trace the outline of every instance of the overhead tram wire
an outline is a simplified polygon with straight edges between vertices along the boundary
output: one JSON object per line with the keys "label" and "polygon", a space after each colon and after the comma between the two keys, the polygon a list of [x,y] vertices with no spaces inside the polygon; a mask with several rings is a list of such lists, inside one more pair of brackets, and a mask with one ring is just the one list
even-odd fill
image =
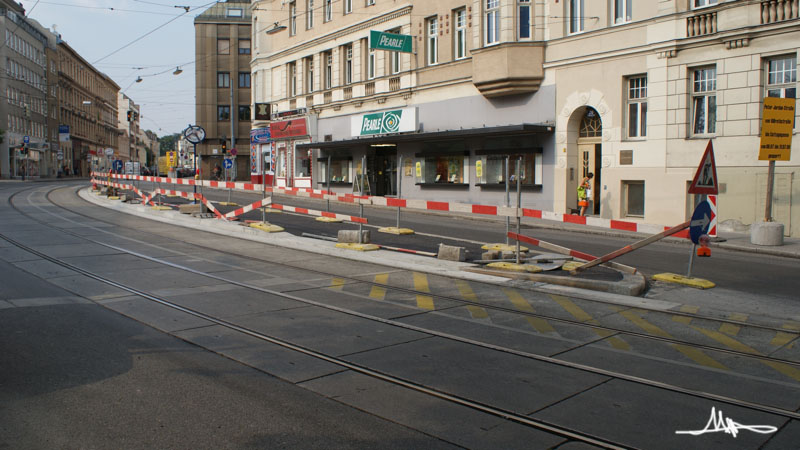
{"label": "overhead tram wire", "polygon": [[[137,38],[125,45],[101,58],[91,63],[94,65],[107,58],[130,46],[144,38],[149,35],[171,23],[180,18],[188,14],[190,10],[187,10],[163,24],[148,32]],[[217,2],[209,2],[209,3],[196,7],[192,10],[202,9]]]}

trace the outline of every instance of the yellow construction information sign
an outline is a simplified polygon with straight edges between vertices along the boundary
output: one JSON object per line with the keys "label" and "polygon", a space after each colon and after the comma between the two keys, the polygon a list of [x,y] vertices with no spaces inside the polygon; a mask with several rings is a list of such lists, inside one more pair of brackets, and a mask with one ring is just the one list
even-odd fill
{"label": "yellow construction information sign", "polygon": [[790,157],[793,132],[793,127],[795,115],[795,98],[784,98],[764,97],[762,128],[758,160],[790,161]]}

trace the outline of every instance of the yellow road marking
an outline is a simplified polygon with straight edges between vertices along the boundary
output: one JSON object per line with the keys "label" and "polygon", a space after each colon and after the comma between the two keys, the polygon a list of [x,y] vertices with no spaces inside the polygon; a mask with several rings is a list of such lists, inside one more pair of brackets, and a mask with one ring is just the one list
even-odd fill
{"label": "yellow road marking", "polygon": [[782,328],[792,331],[800,332],[800,324],[791,322],[783,325]]}
{"label": "yellow road marking", "polygon": [[[682,305],[679,309],[679,311],[689,314],[695,314],[699,311],[699,307],[691,305]],[[671,317],[673,321],[687,325],[691,323],[692,319],[691,317],[683,316],[679,315],[675,315]]]}
{"label": "yellow road marking", "polygon": [[[376,299],[380,300],[384,300],[386,293],[386,289],[380,286],[372,286],[370,293],[370,297]],[[388,280],[388,273],[374,275],[374,282],[380,284],[387,284]]]}
{"label": "yellow road marking", "polygon": [[[524,312],[535,313],[534,308],[524,299],[520,293],[512,289],[502,288],[502,290],[516,308]],[[526,321],[539,333],[548,333],[555,332],[555,329],[544,319],[537,317],[526,317]]]}
{"label": "yellow road marking", "polygon": [[[724,334],[718,332],[697,327],[692,327],[694,328],[707,336],[735,350],[756,355],[762,355],[760,352]],[[765,360],[758,360],[762,363],[787,376],[797,381],[800,381],[800,369],[788,364]]]}
{"label": "yellow road marking", "polygon": [[[720,326],[719,331],[727,334],[732,336],[736,336],[740,330],[740,326],[735,324],[727,323],[722,323]],[[733,313],[728,317],[732,320],[743,322],[747,320],[748,316],[744,314],[737,313]]]}
{"label": "yellow road marking", "polygon": [[[550,297],[569,313],[579,321],[594,325],[600,325],[597,321],[575,303],[563,296],[550,294]],[[630,350],[630,345],[619,337],[613,336],[614,332],[607,330],[593,328],[593,331],[599,336],[606,339],[614,348],[622,350]]]}
{"label": "yellow road marking", "polygon": [[[413,272],[414,289],[418,291],[425,292],[430,292],[427,277],[426,275],[421,273]],[[417,294],[416,299],[418,307],[425,309],[431,310],[435,309],[433,301],[433,298],[430,296],[421,295]]]}
{"label": "yellow road marking", "polygon": [[[466,300],[474,302],[478,302],[478,298],[467,281],[461,280],[455,280],[456,285],[462,297]],[[474,319],[483,319],[488,318],[488,313],[484,308],[474,305],[467,305],[466,308]]]}
{"label": "yellow road marking", "polygon": [[345,283],[345,280],[341,278],[334,278],[331,280],[331,284],[330,288],[333,289],[337,290],[341,290]]}
{"label": "yellow road marking", "polygon": [[[674,348],[686,356],[699,364],[709,367],[727,370],[726,367],[709,356],[699,349],[690,346],[679,344],[669,344]],[[639,316],[633,311],[624,311],[619,314],[630,321],[649,334],[663,338],[674,339],[670,334]]]}
{"label": "yellow road marking", "polygon": [[795,334],[779,331],[778,331],[773,339],[771,340],[770,344],[777,347],[781,347],[787,344],[798,336]]}

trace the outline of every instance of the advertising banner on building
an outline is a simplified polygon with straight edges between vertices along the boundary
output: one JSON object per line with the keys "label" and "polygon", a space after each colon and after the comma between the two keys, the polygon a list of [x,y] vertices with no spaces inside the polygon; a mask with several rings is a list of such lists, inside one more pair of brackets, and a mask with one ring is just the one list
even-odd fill
{"label": "advertising banner on building", "polygon": [[70,127],[67,125],[59,125],[59,142],[69,142],[70,140]]}
{"label": "advertising banner on building", "polygon": [[293,119],[271,123],[269,127],[270,135],[271,139],[282,139],[309,135],[305,117]]}
{"label": "advertising banner on building", "polygon": [[351,117],[351,136],[354,137],[407,132],[412,132],[418,130],[418,120],[416,108],[405,108],[399,109],[358,115]]}

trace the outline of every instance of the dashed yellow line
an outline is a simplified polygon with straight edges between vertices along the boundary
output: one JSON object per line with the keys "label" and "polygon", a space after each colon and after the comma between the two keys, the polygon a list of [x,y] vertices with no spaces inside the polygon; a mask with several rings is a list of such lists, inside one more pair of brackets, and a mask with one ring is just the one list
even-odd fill
{"label": "dashed yellow line", "polygon": [[341,278],[334,278],[331,280],[331,284],[330,288],[333,289],[338,290],[342,290],[343,287],[345,283],[345,280]]}
{"label": "dashed yellow line", "polygon": [[[679,344],[669,344],[674,348],[692,360],[704,366],[720,369],[727,370],[725,366],[712,358],[699,349],[690,346]],[[647,333],[652,335],[670,339],[674,339],[670,334],[639,316],[635,311],[629,310],[619,314],[636,325]]]}
{"label": "dashed yellow line", "polygon": [[[741,352],[757,355],[762,355],[757,350],[742,343],[722,333],[697,327],[693,327],[698,331],[724,345]],[[762,363],[787,376],[797,381],[800,381],[800,369],[788,364],[773,361],[763,360],[758,360]]]}
{"label": "dashed yellow line", "polygon": [[[740,330],[740,326],[735,324],[727,323],[722,323],[719,329],[719,331],[727,334],[732,336],[736,336]],[[747,322],[748,316],[744,314],[737,313],[733,313],[728,316],[732,320],[742,322]]]}
{"label": "dashed yellow line", "polygon": [[[455,283],[462,297],[466,300],[474,302],[478,302],[478,298],[467,281],[461,280],[455,280]],[[466,308],[474,319],[483,319],[488,318],[488,313],[484,308],[474,305],[467,305]]]}
{"label": "dashed yellow line", "polygon": [[[421,292],[430,292],[430,291],[426,274],[413,272],[414,289]],[[417,293],[416,298],[417,305],[419,308],[431,310],[435,309],[432,297],[418,294]]]}
{"label": "dashed yellow line", "polygon": [[[534,308],[524,299],[520,293],[512,289],[502,288],[502,290],[516,308],[524,312],[535,313]],[[528,316],[524,318],[538,333],[552,333],[556,331],[547,321],[541,318]]]}
{"label": "dashed yellow line", "polygon": [[[380,286],[372,286],[369,296],[372,298],[379,300],[384,300],[387,290]],[[374,276],[374,282],[380,284],[384,285],[388,283],[388,272],[383,274],[378,274]]]}
{"label": "dashed yellow line", "polygon": [[[599,323],[590,315],[576,304],[566,297],[552,294],[549,296],[576,319],[579,321],[594,325],[599,325]],[[599,336],[606,339],[614,348],[621,350],[630,350],[630,345],[619,337],[613,336],[615,333],[608,330],[593,328],[594,332]]]}

